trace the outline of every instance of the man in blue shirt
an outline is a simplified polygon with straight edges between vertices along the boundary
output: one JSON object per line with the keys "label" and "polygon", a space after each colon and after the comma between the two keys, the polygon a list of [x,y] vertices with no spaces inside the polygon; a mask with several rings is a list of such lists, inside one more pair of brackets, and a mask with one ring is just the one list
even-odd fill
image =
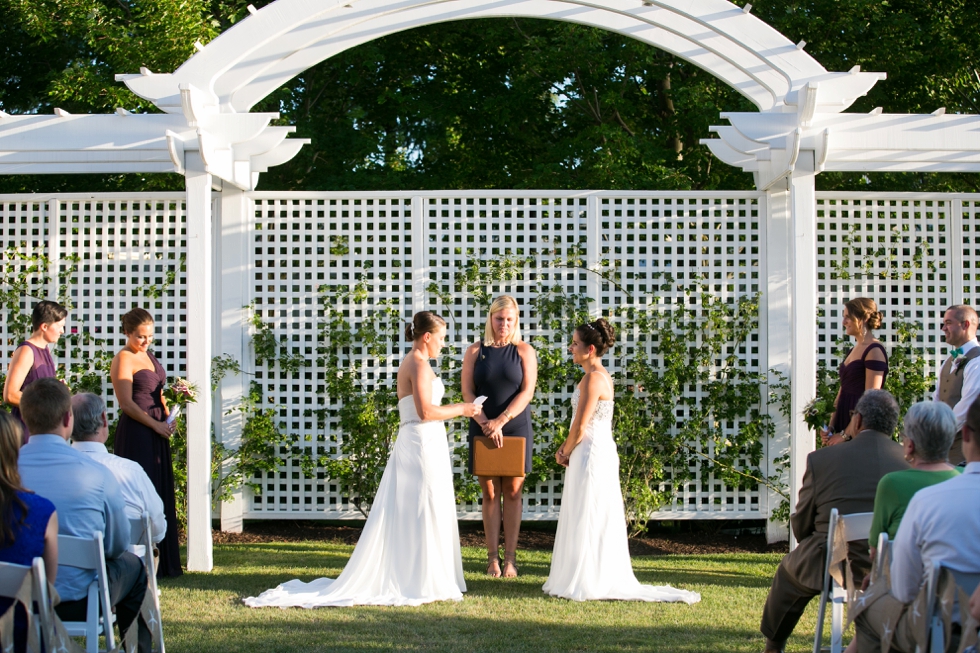
{"label": "man in blue shirt", "polygon": [[[130,543],[130,526],[125,511],[125,505],[118,483],[109,470],[67,444],[74,422],[70,392],[65,385],[53,378],[38,379],[25,388],[21,401],[21,413],[32,435],[28,443],[21,448],[18,465],[23,485],[54,503],[59,515],[59,534],[90,538],[97,531],[103,532],[110,600],[115,608],[120,631],[123,635],[139,614],[147,586],[146,572],[140,559],[126,550]],[[55,586],[63,601],[55,608],[63,620],[85,621],[88,586],[94,578],[94,573],[69,567],[59,567]],[[139,652],[151,651],[151,635],[141,617],[138,622]]]}

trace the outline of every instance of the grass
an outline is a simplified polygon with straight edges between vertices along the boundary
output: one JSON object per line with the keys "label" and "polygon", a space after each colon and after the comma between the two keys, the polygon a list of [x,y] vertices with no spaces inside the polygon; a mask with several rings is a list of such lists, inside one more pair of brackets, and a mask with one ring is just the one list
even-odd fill
{"label": "grass", "polygon": [[[306,609],[246,608],[240,600],[295,577],[307,581],[323,576],[337,577],[353,548],[339,543],[307,542],[215,545],[213,573],[187,573],[180,578],[161,580],[166,645],[169,653],[195,652],[430,651],[544,652],[548,651],[761,652],[764,643],[758,629],[762,607],[780,555],[776,554],[635,557],[632,564],[640,582],[672,585],[701,592],[702,601],[697,605],[626,602],[573,602],[546,597],[541,590],[551,564],[549,551],[521,551],[519,557],[521,576],[515,580],[496,580],[485,577],[485,550],[466,547],[462,552],[468,590],[462,602],[441,602],[414,608],[371,607]],[[811,650],[816,609],[814,600],[788,646],[789,651]]]}

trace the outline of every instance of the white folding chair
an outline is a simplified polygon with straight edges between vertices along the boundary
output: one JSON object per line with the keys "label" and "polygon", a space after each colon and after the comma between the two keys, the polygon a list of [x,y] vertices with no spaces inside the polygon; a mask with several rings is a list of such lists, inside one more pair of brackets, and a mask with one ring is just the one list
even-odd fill
{"label": "white folding chair", "polygon": [[884,574],[887,567],[890,563],[891,557],[891,543],[887,532],[880,532],[872,572],[872,581],[877,582]]}
{"label": "white folding chair", "polygon": [[165,653],[162,626],[162,621],[156,576],[156,564],[153,552],[154,545],[152,537],[152,528],[148,512],[143,512],[140,518],[130,518],[131,534],[131,544],[143,547],[143,560],[147,575],[147,595],[152,599],[152,607],[149,614],[145,619],[157,645],[156,652]]}
{"label": "white folding chair", "polygon": [[[27,604],[27,610],[31,612],[31,602],[35,600],[33,588],[32,567],[6,562],[0,562],[0,597],[4,598],[25,600]],[[31,625],[35,633],[37,632],[36,622],[32,622]],[[29,584],[29,591],[24,588],[25,581]],[[13,632],[5,634],[13,640]],[[26,596],[22,594],[22,590],[27,592]],[[13,624],[13,618],[9,623]]]}
{"label": "white folding chair", "polygon": [[54,623],[55,618],[48,588],[48,583],[43,558],[35,557],[32,565],[33,575],[33,593],[37,611],[36,617],[38,621],[39,639],[45,651],[56,651]]}
{"label": "white folding chair", "polygon": [[73,637],[80,636],[86,638],[86,652],[91,653],[98,653],[98,635],[104,634],[106,642],[106,649],[110,651],[116,648],[113,627],[115,617],[111,608],[102,532],[95,532],[92,538],[83,538],[59,534],[58,566],[66,566],[95,571],[96,577],[88,587],[87,596],[87,613],[85,621],[78,622],[64,621],[65,630]]}
{"label": "white folding chair", "polygon": [[[943,565],[941,561],[934,561],[932,567],[928,572],[927,581],[927,599],[926,608],[930,615],[929,620],[929,653],[944,653],[946,649],[947,636],[941,599],[937,594],[941,572],[945,569],[950,572],[955,583],[960,588],[969,596],[975,591],[980,581],[980,572],[962,572]],[[951,623],[961,623],[960,614],[960,609],[967,606],[960,606],[958,598],[954,592],[954,604],[951,608]],[[917,653],[925,653],[918,646]]]}
{"label": "white folding chair", "polygon": [[827,550],[824,571],[823,587],[820,596],[815,636],[813,649],[814,653],[820,653],[822,648],[823,625],[828,599],[831,603],[831,644],[829,649],[831,653],[842,653],[843,606],[846,601],[846,594],[843,587],[830,575],[830,570],[836,532],[840,530],[843,541],[850,542],[868,539],[873,516],[871,512],[840,515],[835,507],[831,512],[827,542]]}

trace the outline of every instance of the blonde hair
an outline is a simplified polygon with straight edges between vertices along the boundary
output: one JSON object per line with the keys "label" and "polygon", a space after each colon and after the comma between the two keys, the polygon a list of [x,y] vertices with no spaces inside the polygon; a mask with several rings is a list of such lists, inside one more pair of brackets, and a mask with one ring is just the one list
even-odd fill
{"label": "blonde hair", "polygon": [[[516,301],[512,296],[506,295],[502,295],[493,300],[490,306],[485,328],[483,340],[484,344],[494,344],[499,345],[516,343],[522,340],[520,329],[520,310]],[[492,321],[493,315],[505,309],[514,309],[517,314],[517,318],[514,329],[509,342],[496,342]]]}

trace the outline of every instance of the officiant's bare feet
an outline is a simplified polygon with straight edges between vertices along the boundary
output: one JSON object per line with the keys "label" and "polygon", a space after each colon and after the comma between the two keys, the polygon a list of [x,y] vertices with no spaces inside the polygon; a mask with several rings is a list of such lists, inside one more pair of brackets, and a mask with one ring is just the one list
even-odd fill
{"label": "officiant's bare feet", "polygon": [[503,577],[506,578],[515,578],[518,576],[518,572],[516,564],[516,553],[514,554],[505,554],[504,558]]}
{"label": "officiant's bare feet", "polygon": [[488,554],[488,560],[487,575],[494,578],[499,578],[501,575],[500,560],[499,562],[498,554],[494,553],[495,554]]}

